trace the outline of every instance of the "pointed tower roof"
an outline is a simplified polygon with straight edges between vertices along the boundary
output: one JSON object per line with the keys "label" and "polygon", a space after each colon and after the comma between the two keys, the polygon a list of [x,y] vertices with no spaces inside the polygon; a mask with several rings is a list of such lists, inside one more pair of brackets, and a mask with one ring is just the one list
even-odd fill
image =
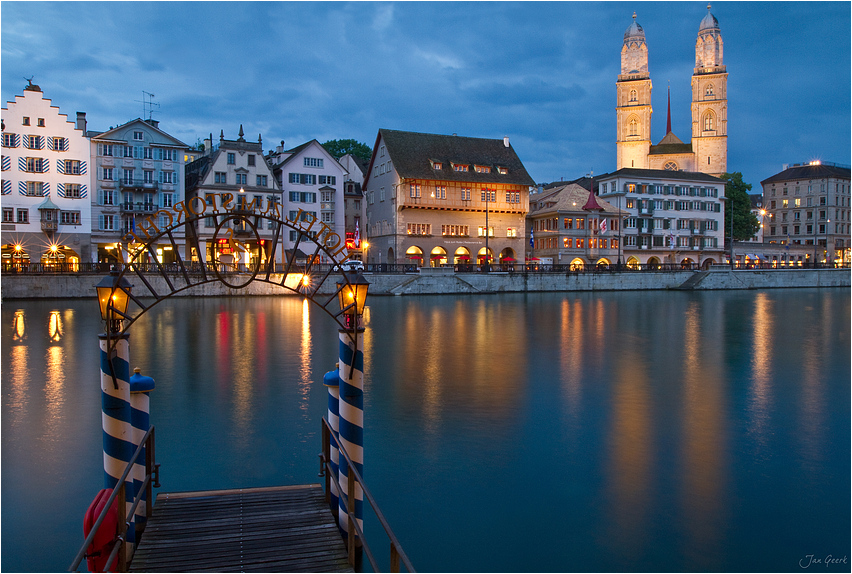
{"label": "pointed tower roof", "polygon": [[671,117],[670,94],[670,85],[667,91],[667,124],[666,133],[667,135],[672,132],[671,125]]}
{"label": "pointed tower roof", "polygon": [[594,181],[592,176],[590,184],[590,189],[588,198],[585,204],[582,209],[588,211],[603,211],[604,209],[597,201],[596,196],[594,192]]}
{"label": "pointed tower roof", "polygon": [[712,5],[708,4],[707,7],[708,12],[707,13],[700,23],[699,32],[707,30],[712,30],[719,31],[720,29],[718,21],[710,11]]}

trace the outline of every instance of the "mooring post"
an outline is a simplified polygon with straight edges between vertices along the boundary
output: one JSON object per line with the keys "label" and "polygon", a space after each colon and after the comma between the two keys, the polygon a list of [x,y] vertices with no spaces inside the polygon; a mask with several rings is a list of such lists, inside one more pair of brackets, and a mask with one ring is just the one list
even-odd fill
{"label": "mooring post", "polygon": [[[156,385],[153,378],[141,375],[139,368],[134,368],[134,374],[129,379],[132,435],[132,441],[134,445],[134,451],[141,443],[150,426],[150,393]],[[139,497],[141,500],[135,512],[135,519],[137,539],[144,529],[147,521],[147,499],[146,494],[141,488],[146,472],[146,450],[144,446],[136,461],[131,474],[133,478],[135,497]]]}
{"label": "mooring post", "polygon": [[[339,404],[339,434],[342,448],[347,452],[358,473],[363,477],[363,359],[362,344],[364,329],[359,327],[353,331],[339,329],[339,363],[338,374],[340,381]],[[361,485],[356,483],[354,487],[355,497],[354,503],[355,515],[359,528],[363,528],[363,491]],[[339,462],[339,480],[341,485],[346,485],[348,480],[348,462],[341,456]],[[347,534],[346,506],[341,498],[338,524]],[[360,546],[360,538],[355,542]]]}
{"label": "mooring post", "polygon": [[[324,375],[324,383],[328,390],[328,412],[327,416],[329,425],[334,438],[339,440],[339,385],[338,364],[337,369],[330,371]],[[335,479],[328,482],[329,500],[329,506],[336,520],[338,520],[338,514],[339,496]],[[335,478],[338,476],[339,452],[335,441],[329,440],[329,462],[331,469],[330,474]]]}
{"label": "mooring post", "polygon": [[[132,438],[129,372],[129,334],[99,334],[101,365],[102,414],[104,471],[104,488],[118,488],[118,482],[135,450]],[[122,515],[118,519],[123,522],[135,498],[135,490],[132,476],[128,476],[125,482],[126,503],[124,508],[119,510]],[[130,549],[135,542],[135,529],[129,528],[127,534],[127,542]],[[111,352],[109,346],[110,342],[115,342]]]}

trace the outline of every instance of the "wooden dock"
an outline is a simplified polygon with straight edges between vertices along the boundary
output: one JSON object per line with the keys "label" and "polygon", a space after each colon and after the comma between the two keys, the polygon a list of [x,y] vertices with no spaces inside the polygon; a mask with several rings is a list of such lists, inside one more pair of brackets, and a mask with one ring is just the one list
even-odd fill
{"label": "wooden dock", "polygon": [[310,485],[158,494],[152,514],[130,565],[130,572],[268,571],[277,572],[354,572],[348,563],[345,546],[319,484]]}

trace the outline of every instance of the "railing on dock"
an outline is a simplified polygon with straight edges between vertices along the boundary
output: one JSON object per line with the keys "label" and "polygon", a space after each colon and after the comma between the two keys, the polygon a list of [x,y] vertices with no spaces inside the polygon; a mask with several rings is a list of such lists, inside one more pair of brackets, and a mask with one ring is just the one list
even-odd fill
{"label": "railing on dock", "polygon": [[[145,453],[145,477],[140,487],[140,492],[145,491],[146,509],[146,517],[150,519],[153,506],[153,487],[159,487],[159,465],[155,463],[155,455],[154,426],[152,425],[145,435],[131,458],[111,495],[108,499],[102,511],[93,525],[80,550],[69,568],[67,572],[75,572],[79,567],[103,522],[116,499],[120,517],[126,506],[126,494],[125,489],[126,481],[136,461],[144,449]],[[126,539],[127,530],[131,525],[138,506],[143,497],[138,495],[132,506],[123,519],[118,519],[118,530],[116,542],[108,559],[103,571],[109,572],[115,563],[115,572],[127,572],[127,568],[131,558],[128,554]]]}
{"label": "railing on dock", "polygon": [[[408,572],[416,572],[369,490],[340,442],[331,430],[328,421],[323,417],[322,422],[322,438],[321,469],[320,476],[325,476],[325,492],[326,502],[330,502],[330,486],[333,479],[340,497],[345,503],[346,510],[348,539],[347,544],[349,565],[355,566],[357,552],[355,538],[356,533],[360,538],[363,550],[375,572],[381,572],[376,560],[357,521],[354,513],[355,497],[355,486],[356,482],[361,486],[364,496],[384,530],[390,542],[390,572],[395,573],[400,572],[400,562],[401,560]],[[331,466],[330,453],[330,448],[332,440],[339,451],[339,455],[344,458],[348,466],[347,476],[348,480],[345,488],[340,483]]]}

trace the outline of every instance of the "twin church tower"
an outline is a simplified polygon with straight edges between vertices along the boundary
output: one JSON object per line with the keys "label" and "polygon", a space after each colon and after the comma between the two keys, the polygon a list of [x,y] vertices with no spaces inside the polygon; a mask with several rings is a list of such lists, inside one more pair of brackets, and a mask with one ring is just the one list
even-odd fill
{"label": "twin church tower", "polygon": [[651,81],[648,69],[648,49],[643,28],[638,24],[634,13],[632,23],[625,33],[621,57],[621,71],[617,83],[617,169],[628,168],[691,171],[720,176],[727,171],[727,75],[723,60],[723,42],[718,21],[711,13],[708,5],[708,12],[700,24],[695,50],[695,65],[692,80],[692,125],[691,142],[683,143],[671,130],[670,101],[669,105],[666,136],[655,146],[651,141]]}

